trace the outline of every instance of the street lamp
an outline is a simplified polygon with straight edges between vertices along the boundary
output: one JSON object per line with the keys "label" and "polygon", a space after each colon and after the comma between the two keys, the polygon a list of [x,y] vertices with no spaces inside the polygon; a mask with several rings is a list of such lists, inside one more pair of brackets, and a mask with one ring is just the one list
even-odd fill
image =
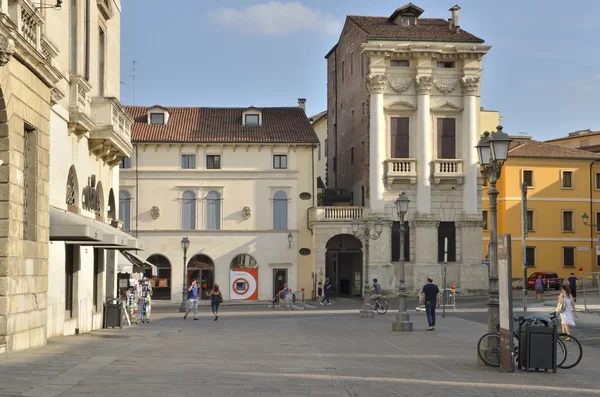
{"label": "street lamp", "polygon": [[490,185],[488,193],[490,200],[490,250],[489,255],[490,259],[489,270],[489,298],[487,303],[488,309],[488,332],[497,332],[499,324],[499,300],[498,295],[499,291],[498,278],[498,252],[497,229],[497,200],[498,192],[496,188],[496,184],[501,174],[501,169],[504,163],[507,159],[511,141],[510,137],[502,131],[503,126],[497,126],[497,130],[491,134],[486,131],[476,147],[478,152],[479,162],[483,172]]}
{"label": "street lamp", "polygon": [[186,312],[187,278],[187,264],[186,266],[187,258],[187,251],[190,245],[190,241],[187,236],[182,238],[181,243],[181,247],[183,251],[183,271],[182,294],[182,301],[181,305],[179,309],[180,312]]}
{"label": "street lamp", "polygon": [[293,240],[293,236],[290,231],[287,237],[289,246],[288,248],[291,249],[291,245]]}
{"label": "street lamp", "polygon": [[354,218],[352,222],[352,229],[354,236],[360,240],[365,240],[365,256],[366,258],[364,282],[363,301],[363,305],[360,311],[360,318],[373,318],[374,314],[369,300],[369,256],[370,240],[377,240],[381,235],[383,228],[383,221],[379,217],[375,223],[375,233],[372,233],[368,219],[364,223],[364,232],[359,235],[359,230],[360,224],[358,218]]}
{"label": "street lamp", "polygon": [[410,200],[403,191],[395,201],[396,211],[400,220],[400,254],[401,270],[399,292],[399,309],[396,315],[396,321],[393,322],[393,331],[413,331],[413,325],[410,321],[408,312],[406,311],[407,305],[407,298],[405,276],[404,246],[405,236],[404,219],[409,209]]}

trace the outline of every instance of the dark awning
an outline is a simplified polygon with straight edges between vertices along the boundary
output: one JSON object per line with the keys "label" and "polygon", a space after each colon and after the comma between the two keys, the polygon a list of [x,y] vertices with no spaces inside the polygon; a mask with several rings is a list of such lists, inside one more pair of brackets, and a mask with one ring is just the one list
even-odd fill
{"label": "dark awning", "polygon": [[145,272],[145,270],[150,269],[152,270],[152,275],[157,277],[158,273],[158,268],[154,265],[150,263],[138,256],[132,253],[122,249],[121,253],[133,266],[133,272]]}
{"label": "dark awning", "polygon": [[102,231],[96,222],[81,215],[72,213],[50,206],[50,232],[49,241],[61,241],[88,242],[101,242],[104,236]]}

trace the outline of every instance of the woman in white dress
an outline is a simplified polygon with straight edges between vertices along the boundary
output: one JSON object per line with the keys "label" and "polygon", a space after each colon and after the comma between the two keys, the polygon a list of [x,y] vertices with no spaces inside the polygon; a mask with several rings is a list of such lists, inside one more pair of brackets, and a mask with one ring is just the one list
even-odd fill
{"label": "woman in white dress", "polygon": [[575,305],[568,286],[564,285],[561,288],[561,292],[559,296],[559,307],[564,301],[564,311],[560,313],[562,328],[563,333],[569,334],[569,326],[575,326],[574,317],[577,318],[577,314],[575,312]]}

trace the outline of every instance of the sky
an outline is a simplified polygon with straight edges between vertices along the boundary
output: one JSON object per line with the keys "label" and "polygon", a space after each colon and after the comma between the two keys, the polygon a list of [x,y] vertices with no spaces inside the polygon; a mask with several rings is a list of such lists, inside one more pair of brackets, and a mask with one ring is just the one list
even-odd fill
{"label": "sky", "polygon": [[[299,97],[307,98],[307,112],[310,116],[326,109],[326,53],[336,44],[347,15],[388,16],[409,0],[303,0],[299,1],[241,0],[123,0],[121,28],[121,102],[126,105],[201,106],[213,107],[296,106]],[[540,140],[563,136],[570,132],[583,129],[600,130],[600,25],[597,18],[600,13],[600,0],[573,0],[568,2],[552,0],[412,0],[414,4],[426,10],[422,17],[449,19],[449,8],[460,1],[459,23],[461,28],[484,39],[492,48],[484,60],[480,103],[484,108],[501,111],[505,131],[512,135],[525,134]],[[136,60],[135,85],[133,81],[133,64]]]}

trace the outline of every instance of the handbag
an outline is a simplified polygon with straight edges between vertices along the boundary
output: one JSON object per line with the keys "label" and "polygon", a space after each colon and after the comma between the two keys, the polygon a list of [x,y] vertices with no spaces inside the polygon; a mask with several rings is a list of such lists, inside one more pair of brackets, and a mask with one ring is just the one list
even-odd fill
{"label": "handbag", "polygon": [[565,312],[566,308],[566,304],[564,300],[564,299],[560,301],[559,301],[556,307],[556,311],[559,313],[561,313]]}
{"label": "handbag", "polygon": [[219,302],[222,303],[223,303],[223,298],[221,293],[219,293]]}

